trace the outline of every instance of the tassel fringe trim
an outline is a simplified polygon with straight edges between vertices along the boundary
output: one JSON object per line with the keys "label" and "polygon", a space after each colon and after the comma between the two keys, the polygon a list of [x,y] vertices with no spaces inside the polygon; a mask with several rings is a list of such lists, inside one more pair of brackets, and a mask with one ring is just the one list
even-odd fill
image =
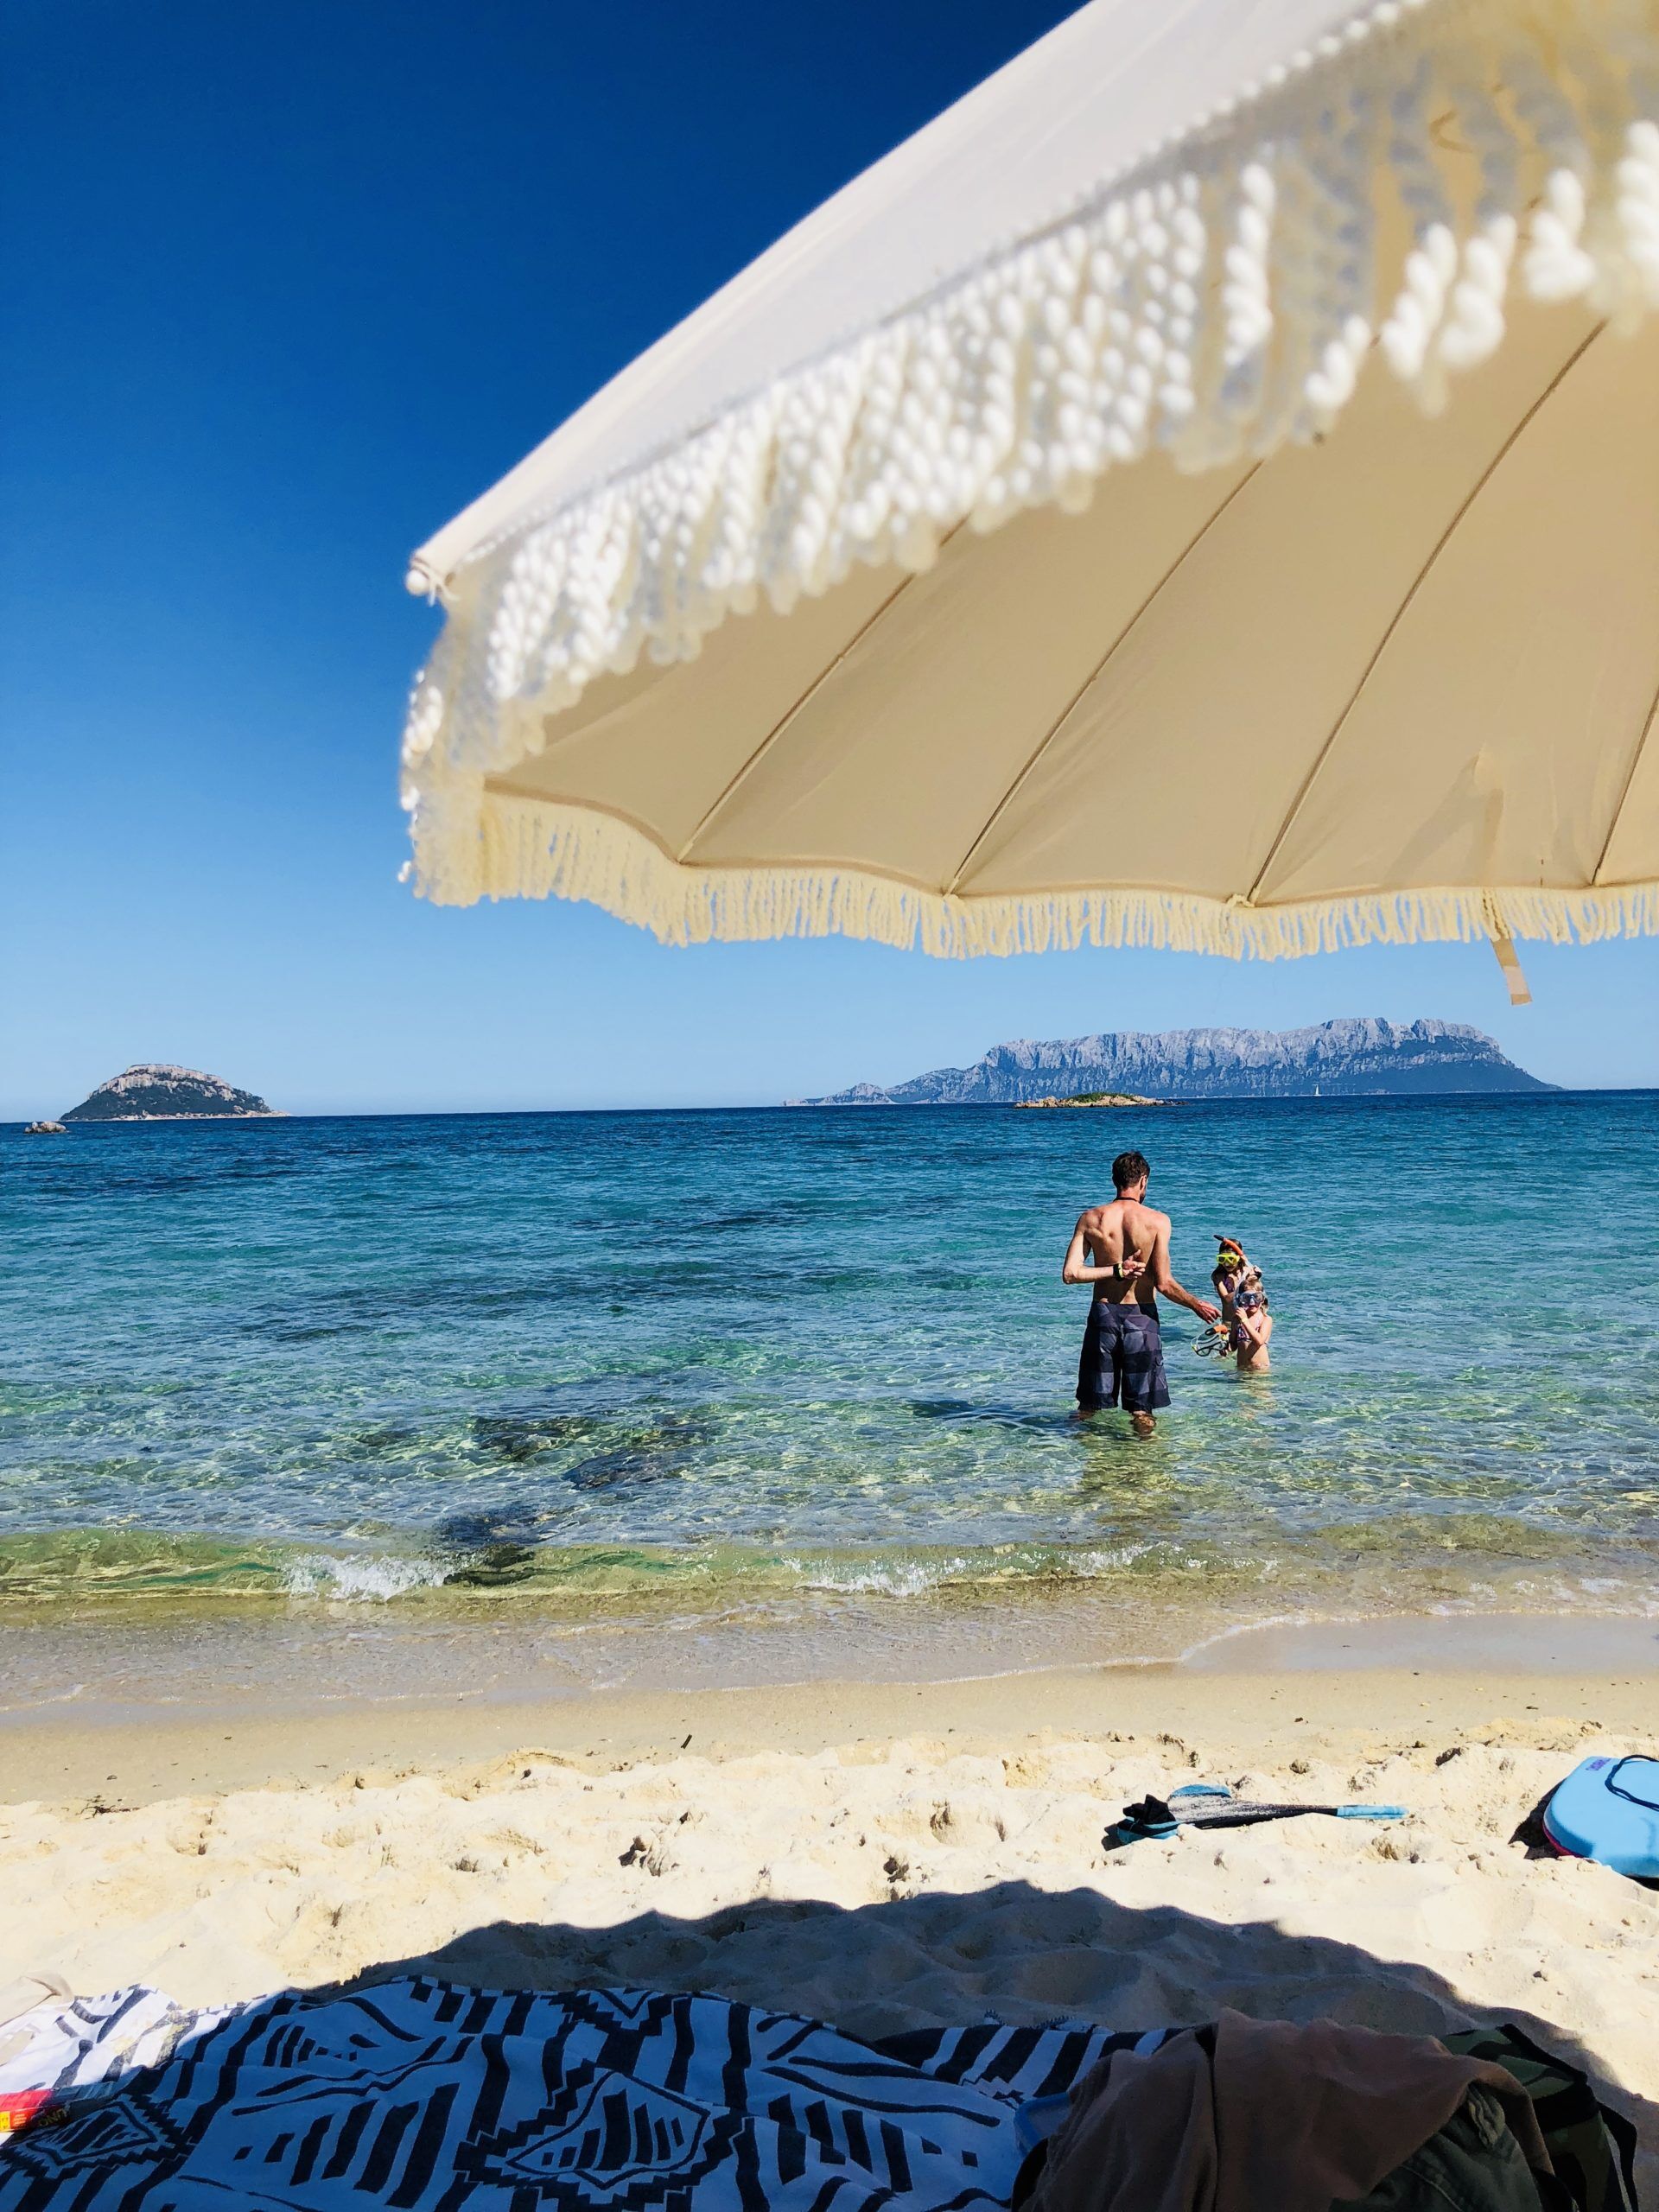
{"label": "tassel fringe trim", "polygon": [[[550,515],[522,518],[442,582],[449,620],[412,701],[404,738],[404,789],[421,888],[446,903],[562,888],[550,862],[510,883],[491,870],[482,788],[543,744],[543,719],[572,705],[596,676],[693,656],[730,615],[831,590],[858,563],[926,569],[958,523],[987,531],[1027,507],[1085,507],[1103,473],[1160,448],[1188,471],[1262,455],[1331,428],[1373,350],[1431,413],[1445,404],[1452,380],[1503,342],[1505,301],[1517,285],[1537,301],[1582,300],[1618,327],[1659,308],[1659,0],[1385,0],[1100,190],[1066,219],[728,410],[682,444]],[[747,912],[823,916],[809,925],[902,941],[896,925],[860,926],[867,901],[916,901],[913,929],[931,950],[1012,949],[1029,926],[1048,941],[1211,943],[1214,950],[1255,950],[1264,921],[1198,923],[1206,903],[1122,893],[1040,904],[1041,922],[957,920],[957,903],[848,879],[768,871],[750,896],[690,878],[682,895],[651,898],[683,934],[772,935],[808,922],[746,924]],[[1515,933],[1552,935],[1630,905],[1630,893],[1512,893]],[[1369,935],[1478,934],[1414,898],[1398,909],[1359,901],[1350,926]],[[1401,266],[1379,269],[1374,192],[1388,176],[1410,233]],[[1268,931],[1277,951],[1314,950],[1328,925],[1277,918]]]}
{"label": "tassel fringe trim", "polygon": [[[1571,892],[1527,887],[1351,893],[1323,900],[1264,907],[1172,891],[1122,889],[967,898],[944,895],[849,868],[699,869],[679,866],[632,825],[597,812],[485,793],[480,798],[477,897],[556,897],[588,902],[673,945],[840,935],[948,957],[1033,953],[1081,947],[1146,948],[1274,960],[1370,944],[1529,939],[1560,944],[1659,933],[1659,883]],[[455,903],[435,881],[421,887],[436,903]]]}

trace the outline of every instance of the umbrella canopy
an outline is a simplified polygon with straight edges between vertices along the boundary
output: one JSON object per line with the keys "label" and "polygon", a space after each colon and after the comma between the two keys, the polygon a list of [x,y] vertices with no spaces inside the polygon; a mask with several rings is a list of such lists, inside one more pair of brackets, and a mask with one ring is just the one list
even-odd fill
{"label": "umbrella canopy", "polygon": [[410,585],[442,599],[448,621],[412,702],[404,756],[417,887],[440,902],[554,893],[592,900],[671,941],[840,931],[954,954],[1127,942],[1274,956],[1377,938],[1602,935],[1659,921],[1659,0],[1387,0],[1363,13],[1323,0],[1096,0],[825,205],[640,359],[416,556]]}

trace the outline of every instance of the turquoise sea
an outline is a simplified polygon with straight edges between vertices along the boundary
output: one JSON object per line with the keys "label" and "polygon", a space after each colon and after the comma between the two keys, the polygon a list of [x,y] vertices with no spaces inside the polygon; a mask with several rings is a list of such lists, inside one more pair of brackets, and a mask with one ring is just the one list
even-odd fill
{"label": "turquoise sea", "polygon": [[[1085,1596],[1105,1644],[1166,1649],[1197,1624],[1299,1613],[1473,1606],[1659,1611],[1658,1094],[1186,1105],[1157,1112],[868,1109],[323,1119],[81,1127],[56,1140],[0,1131],[0,1613],[16,1623],[111,1607],[240,1609],[246,1621],[323,1607],[417,1618],[764,1622],[858,1599],[862,1617]],[[1109,1193],[1110,1155],[1134,1142],[1154,1160],[1152,1198],[1175,1216],[1175,1272],[1202,1291],[1219,1230],[1238,1234],[1267,1270],[1277,1325],[1272,1377],[1248,1380],[1191,1351],[1198,1324],[1166,1310],[1173,1409],[1147,1443],[1114,1415],[1077,1422],[1071,1401],[1086,1294],[1061,1286],[1058,1262],[1079,1205]]]}

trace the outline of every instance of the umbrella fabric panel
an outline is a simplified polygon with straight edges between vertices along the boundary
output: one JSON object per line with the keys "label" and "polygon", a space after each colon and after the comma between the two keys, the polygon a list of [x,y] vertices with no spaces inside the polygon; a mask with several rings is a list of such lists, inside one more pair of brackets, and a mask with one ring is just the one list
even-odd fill
{"label": "umbrella fabric panel", "polygon": [[[1390,634],[1262,887],[1265,897],[1298,899],[1329,884],[1487,882],[1570,888],[1619,879],[1599,872],[1632,763],[1659,693],[1659,332],[1634,340],[1597,337],[1518,429]],[[1637,879],[1659,876],[1659,842],[1624,856]],[[1362,824],[1351,798],[1357,781],[1375,785]],[[1381,758],[1392,765],[1387,779],[1366,778],[1363,765]]]}
{"label": "umbrella fabric panel", "polygon": [[720,820],[697,842],[695,860],[712,865],[748,865],[769,853],[802,862],[868,865],[938,893],[955,888],[985,823],[999,809],[1026,762],[1090,677],[1109,639],[1131,621],[1160,562],[1173,560],[1226,488],[1219,475],[1185,480],[1161,470],[1157,485],[1122,479],[1122,499],[1081,518],[1051,512],[1026,518],[989,537],[962,531],[931,571],[913,578],[821,682],[791,727],[777,736]]}
{"label": "umbrella fabric panel", "polygon": [[1659,854],[1659,736],[1656,736],[1656,723],[1659,721],[1659,700],[1657,696],[1630,765],[1630,774],[1599,875],[1601,882],[1610,885],[1634,884],[1650,880],[1656,869],[1655,855]]}
{"label": "umbrella fabric panel", "polygon": [[774,732],[787,732],[801,701],[906,577],[901,571],[859,570],[833,598],[806,601],[787,620],[766,608],[723,627],[696,660],[664,670],[649,666],[594,683],[569,715],[543,717],[527,709],[527,739],[537,749],[488,783],[490,790],[594,810],[636,824],[664,855],[677,861],[702,857],[703,826],[745,786],[745,771]]}
{"label": "umbrella fabric panel", "polygon": [[[964,888],[1026,893],[1098,878],[1097,838],[1113,819],[1137,823],[1136,853],[1152,880],[1262,905],[1453,884],[1588,883],[1600,854],[1632,741],[1652,697],[1659,633],[1640,607],[1656,604],[1651,543],[1659,472],[1650,463],[1659,344],[1606,339],[1586,353],[1552,400],[1595,426],[1570,449],[1532,447],[1510,433],[1557,372],[1558,317],[1534,316],[1529,331],[1552,341],[1535,362],[1520,334],[1445,416],[1421,424],[1384,382],[1370,385],[1325,446],[1281,452],[1243,484],[1161,587],[1010,803]],[[1491,838],[1481,797],[1423,836],[1422,791],[1464,772],[1489,792],[1509,791],[1511,836]],[[1550,684],[1516,692],[1511,631],[1560,644]],[[1572,505],[1579,561],[1599,576],[1586,606],[1573,591],[1556,498]],[[1581,872],[1540,869],[1541,811]],[[1126,479],[1103,486],[1103,506]],[[1169,774],[1172,753],[1191,774]]]}

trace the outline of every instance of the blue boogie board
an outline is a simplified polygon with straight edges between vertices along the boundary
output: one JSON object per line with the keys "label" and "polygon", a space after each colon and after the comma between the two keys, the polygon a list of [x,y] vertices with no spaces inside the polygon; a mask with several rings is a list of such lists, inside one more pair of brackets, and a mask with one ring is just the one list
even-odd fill
{"label": "blue boogie board", "polygon": [[1598,1758],[1585,1760],[1556,1788],[1543,1808],[1542,1825],[1548,1841],[1560,1853],[1589,1859],[1633,1878],[1659,1878],[1659,1760],[1641,1757]]}

